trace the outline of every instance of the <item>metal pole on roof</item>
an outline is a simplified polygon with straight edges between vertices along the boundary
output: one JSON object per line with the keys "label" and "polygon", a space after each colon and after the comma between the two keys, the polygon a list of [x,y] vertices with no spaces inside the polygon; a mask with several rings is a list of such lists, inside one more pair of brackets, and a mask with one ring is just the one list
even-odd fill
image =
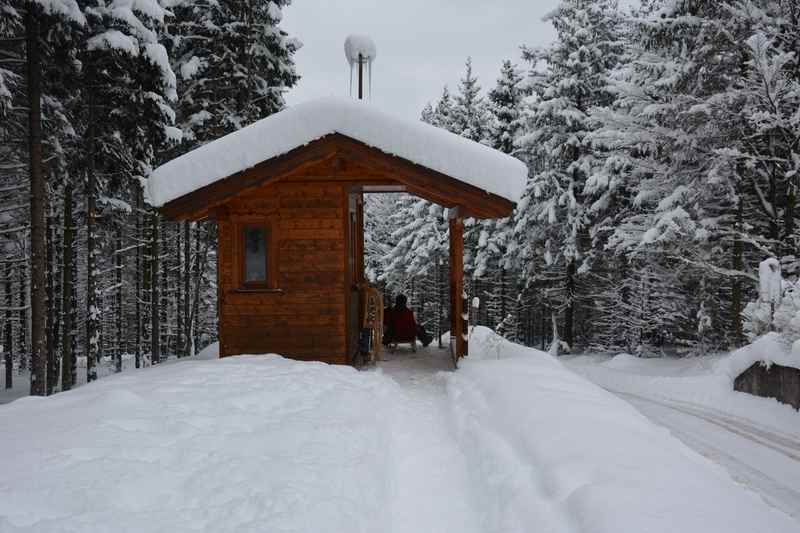
{"label": "metal pole on roof", "polygon": [[350,95],[353,95],[352,77],[354,64],[357,63],[357,85],[357,97],[359,101],[365,99],[365,69],[369,67],[369,92],[371,97],[372,83],[372,64],[376,56],[376,50],[374,42],[368,36],[362,35],[349,35],[345,41],[345,55],[350,66]]}
{"label": "metal pole on roof", "polygon": [[358,55],[358,99],[361,100],[363,99],[363,72],[364,58],[360,52]]}

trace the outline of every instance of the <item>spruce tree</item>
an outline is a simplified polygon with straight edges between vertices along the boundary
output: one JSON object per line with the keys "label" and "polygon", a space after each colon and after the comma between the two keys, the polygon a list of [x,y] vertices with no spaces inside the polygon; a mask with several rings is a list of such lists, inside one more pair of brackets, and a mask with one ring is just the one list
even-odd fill
{"label": "spruce tree", "polygon": [[449,129],[451,131],[476,142],[483,142],[487,140],[489,119],[484,98],[480,93],[481,88],[472,70],[472,61],[469,56],[465,63],[465,73],[459,84],[459,91],[455,98],[455,103],[452,108],[452,112]]}
{"label": "spruce tree", "polygon": [[559,265],[564,271],[563,299],[560,305],[564,312],[563,340],[570,345],[575,341],[574,330],[577,275],[588,267],[579,264],[585,257],[589,220],[583,191],[588,179],[602,164],[593,149],[590,134],[596,128],[589,115],[594,107],[610,105],[614,95],[607,89],[610,71],[618,64],[622,51],[620,36],[620,17],[616,1],[563,0],[551,20],[558,36],[554,45],[542,50],[528,50],[526,57],[535,69],[540,62],[546,65],[544,76],[536,75],[532,82],[535,97],[526,111],[526,133],[519,141],[520,150],[533,170],[523,201],[517,211],[515,227],[521,245],[517,255],[530,256],[541,250],[548,265]]}
{"label": "spruce tree", "polygon": [[294,67],[293,56],[301,45],[299,41],[288,36],[279,26],[282,16],[282,8],[290,4],[288,0],[275,0],[268,2],[253,2],[242,0],[223,2],[198,0],[179,3],[174,9],[174,15],[169,24],[167,42],[173,58],[173,67],[178,75],[180,96],[177,108],[177,120],[182,130],[186,149],[229,133],[284,108],[284,95],[299,79]]}
{"label": "spruce tree", "polygon": [[510,60],[503,62],[496,86],[489,92],[488,97],[492,118],[489,134],[492,147],[510,155],[515,149],[515,144],[522,126],[521,119],[521,107],[524,94],[521,87],[522,77]]}
{"label": "spruce tree", "polygon": [[[434,113],[429,118],[431,124],[438,127],[449,131],[453,131],[452,127],[453,117],[453,100],[446,84],[442,89],[442,94],[435,107]],[[427,122],[428,117],[423,115],[422,119]]]}
{"label": "spruce tree", "polygon": [[[515,288],[517,273],[510,269],[510,263],[506,257],[513,227],[511,218],[479,221],[480,232],[474,251],[473,278],[485,278],[484,282],[487,288],[482,307],[487,313],[487,323],[507,338],[514,340],[517,334],[517,292]],[[492,147],[507,154],[512,154],[516,148],[515,143],[519,136],[522,127],[521,116],[523,97],[521,86],[522,76],[510,61],[504,61],[495,87],[489,93],[489,141]]]}
{"label": "spruce tree", "polygon": [[[723,2],[702,1],[664,5],[645,3],[630,27],[628,60],[611,81],[617,97],[613,109],[593,113],[600,126],[593,136],[595,143],[609,152],[602,167],[587,183],[586,191],[593,199],[592,208],[601,228],[595,236],[600,247],[633,258],[642,254],[658,268],[673,269],[676,261],[689,265],[681,280],[691,284],[694,290],[684,292],[682,306],[694,317],[703,308],[703,323],[712,320],[718,343],[731,336],[741,337],[740,312],[746,250],[742,243],[764,243],[764,237],[777,241],[781,235],[777,204],[784,198],[785,184],[771,172],[753,171],[746,159],[738,157],[752,138],[752,127],[746,123],[746,99],[733,81],[745,75],[748,58],[747,42],[754,30],[754,20]],[[699,330],[696,324],[680,332],[687,344],[695,341]],[[749,212],[754,215],[750,225],[743,221]],[[766,225],[768,235],[757,236]],[[724,313],[725,301],[733,303]]]}

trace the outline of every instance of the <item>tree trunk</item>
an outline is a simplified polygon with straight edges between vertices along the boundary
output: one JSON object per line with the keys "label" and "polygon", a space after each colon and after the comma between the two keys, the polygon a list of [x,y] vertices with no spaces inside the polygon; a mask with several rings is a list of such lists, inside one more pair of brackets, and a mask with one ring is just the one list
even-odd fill
{"label": "tree trunk", "polygon": [[29,308],[28,273],[28,265],[24,262],[20,262],[17,269],[18,285],[18,320],[19,324],[17,330],[18,339],[17,343],[19,356],[19,371],[21,373],[28,369],[29,343],[28,344],[29,322],[28,320],[30,307]]}
{"label": "tree trunk", "polygon": [[116,334],[115,365],[115,372],[122,372],[122,357],[124,349],[123,322],[123,270],[122,249],[123,245],[122,228],[122,221],[117,219],[116,228],[115,278],[116,292],[115,296],[116,318]]}
{"label": "tree trunk", "polygon": [[55,294],[55,274],[53,266],[55,262],[54,252],[55,232],[54,216],[51,205],[46,220],[46,232],[47,236],[46,251],[46,292],[47,304],[46,335],[47,357],[47,395],[52,394],[58,383],[58,364],[56,346],[55,328],[57,312],[57,300]]}
{"label": "tree trunk", "polygon": [[30,242],[31,250],[31,356],[30,395],[47,395],[47,388],[46,290],[46,238],[45,207],[46,198],[45,181],[42,164],[41,83],[41,71],[39,41],[40,26],[39,21],[39,9],[29,2],[26,18],[27,63],[29,119],[30,206],[31,228]]}
{"label": "tree trunk", "polygon": [[73,282],[75,278],[73,258],[74,258],[74,227],[72,207],[73,201],[72,184],[68,180],[64,189],[64,208],[63,255],[62,321],[63,335],[62,343],[61,372],[62,391],[70,390],[75,385],[76,373],[73,330],[75,326],[76,302],[73,294],[75,289]]}
{"label": "tree trunk", "polygon": [[88,109],[87,151],[86,212],[87,246],[87,267],[86,300],[87,309],[86,324],[86,360],[87,382],[91,382],[97,379],[97,371],[96,367],[99,357],[99,351],[100,331],[99,327],[100,313],[97,290],[96,245],[96,210],[97,188],[95,170],[95,145],[94,104],[92,95],[90,93]]}
{"label": "tree trunk", "polygon": [[185,264],[187,259],[184,253],[184,247],[182,244],[184,238],[183,231],[183,225],[178,225],[176,233],[176,251],[175,255],[176,259],[175,273],[176,277],[175,295],[175,312],[177,316],[177,329],[174,350],[176,357],[180,358],[184,356],[185,341],[184,341],[186,325],[185,326],[184,306],[186,295],[183,289],[184,287],[183,273]]}
{"label": "tree trunk", "polygon": [[[200,292],[202,281],[202,274],[207,254],[201,253],[200,242],[200,232],[198,231],[195,237],[194,280],[194,287],[192,303],[192,311],[190,319],[191,330],[191,340],[192,344],[190,353],[193,355],[196,351],[199,340],[199,312]],[[207,251],[209,239],[207,233],[204,239],[205,250]]]}
{"label": "tree trunk", "polygon": [[[744,337],[743,332],[743,323],[741,314],[743,309],[743,296],[742,281],[740,276],[734,276],[732,281],[731,290],[731,319],[735,345],[740,345],[743,341]],[[736,234],[733,244],[732,270],[739,272],[743,271],[744,267],[743,258],[743,243],[741,239],[741,233],[743,230],[743,203],[741,197],[738,200],[735,228]]]}
{"label": "tree trunk", "polygon": [[159,287],[159,227],[160,223],[158,214],[154,212],[151,217],[152,231],[152,236],[150,254],[150,274],[151,276],[150,283],[151,295],[150,293],[151,343],[151,364],[158,364],[160,361],[160,336]]}
{"label": "tree trunk", "polygon": [[505,270],[502,266],[499,268],[500,296],[500,323],[506,320],[508,312],[506,302],[507,297],[506,290],[506,276]]}
{"label": "tree trunk", "polygon": [[6,307],[4,325],[4,346],[3,348],[5,368],[5,388],[9,389],[13,387],[13,337],[12,322],[13,318],[12,309],[13,304],[12,285],[11,279],[13,271],[10,261],[5,266],[4,274],[5,278],[4,282],[5,290],[5,305]]}
{"label": "tree trunk", "polygon": [[[772,215],[770,218],[770,238],[774,241],[778,241],[780,236],[779,216],[777,202],[777,183],[778,179],[777,172],[777,164],[773,162],[771,166],[769,188],[770,202],[772,209]],[[771,134],[768,137],[768,146],[770,157],[773,161],[776,159],[774,144],[774,140]],[[775,256],[780,257],[781,250],[779,244],[774,251]]]}
{"label": "tree trunk", "polygon": [[573,346],[574,340],[574,324],[575,304],[574,300],[575,290],[575,263],[574,259],[569,259],[566,270],[566,305],[564,321],[564,340],[571,350]]}
{"label": "tree trunk", "polygon": [[[168,268],[169,264],[168,260],[162,260],[158,257],[157,264],[160,269],[160,286],[158,306],[159,314],[159,328],[166,328],[165,335],[161,335],[159,330],[159,362],[163,356],[166,360],[169,354],[168,352],[169,342],[169,333],[171,329],[167,318],[168,302],[167,298],[168,290],[167,284],[168,280]],[[157,246],[164,248],[164,255],[168,257],[169,253],[168,245],[169,245],[167,228],[159,216],[158,221],[159,235],[163,236]]]}
{"label": "tree trunk", "polygon": [[136,198],[135,205],[135,222],[136,232],[135,236],[136,250],[135,260],[136,264],[134,300],[135,302],[135,344],[134,348],[135,356],[135,368],[141,368],[141,353],[143,331],[142,322],[141,303],[142,293],[141,291],[143,271],[142,264],[142,244],[143,240],[141,211],[142,207],[142,192],[140,186],[135,185],[134,193]]}
{"label": "tree trunk", "polygon": [[786,203],[784,213],[784,237],[783,242],[784,246],[782,252],[785,255],[794,255],[796,252],[796,245],[794,237],[795,226],[794,217],[794,213],[796,205],[796,189],[794,183],[794,178],[787,179]]}
{"label": "tree trunk", "polygon": [[436,334],[438,338],[438,345],[441,350],[443,347],[443,343],[442,339],[443,333],[444,309],[445,305],[444,298],[444,287],[443,264],[441,258],[437,256],[436,266],[437,272],[437,308],[438,306],[437,321]]}
{"label": "tree trunk", "polygon": [[184,270],[183,279],[184,283],[183,290],[184,293],[182,310],[184,318],[183,322],[185,333],[183,352],[185,356],[194,356],[191,349],[192,345],[191,338],[192,333],[190,308],[191,302],[190,289],[191,291],[191,231],[190,222],[184,221],[183,225],[184,237],[183,245],[184,251]]}
{"label": "tree trunk", "polygon": [[541,314],[541,322],[540,326],[541,338],[541,350],[546,350],[547,334],[547,307],[543,306]]}
{"label": "tree trunk", "polygon": [[549,350],[550,355],[557,356],[559,355],[561,344],[558,332],[558,326],[556,312],[554,311],[551,316],[552,338],[551,344]]}
{"label": "tree trunk", "polygon": [[62,310],[62,297],[61,293],[63,289],[61,275],[62,254],[63,254],[60,231],[63,231],[63,225],[61,219],[61,214],[56,210],[53,215],[54,221],[51,237],[54,253],[53,260],[50,266],[50,273],[53,279],[53,289],[54,309],[52,327],[48,327],[52,336],[53,341],[52,346],[49,346],[49,350],[53,355],[54,369],[52,372],[53,388],[58,386],[60,377],[61,357],[60,347],[62,320],[61,322]]}

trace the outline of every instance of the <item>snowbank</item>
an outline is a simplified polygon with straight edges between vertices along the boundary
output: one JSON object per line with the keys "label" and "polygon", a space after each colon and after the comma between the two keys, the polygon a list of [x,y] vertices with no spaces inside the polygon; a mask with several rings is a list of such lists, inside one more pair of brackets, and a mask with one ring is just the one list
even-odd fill
{"label": "snowbank", "polygon": [[738,485],[720,468],[690,450],[663,429],[654,425],[628,404],[564,368],[559,361],[545,353],[503,342],[497,351],[497,340],[490,331],[478,327],[471,337],[470,350],[480,357],[464,359],[459,371],[449,378],[448,390],[459,440],[470,448],[470,463],[478,466],[474,482],[488,484],[487,493],[496,495],[489,503],[487,524],[496,524],[497,531],[575,531],[619,533],[623,531],[727,533],[761,531],[784,532],[797,531],[797,523]]}
{"label": "snowbank", "polygon": [[288,531],[372,532],[388,530],[384,515],[391,478],[385,451],[389,442],[387,411],[374,408],[396,404],[396,387],[385,378],[319,363],[297,363],[273,355],[187,362],[111,377],[51,398],[23,398],[0,408],[0,529],[3,533],[38,532],[211,532]]}
{"label": "snowbank", "polygon": [[630,354],[625,353],[618,354],[608,361],[604,363],[604,366],[615,369],[624,369],[638,366],[637,365],[638,361],[636,357]]}
{"label": "snowbank", "polygon": [[520,199],[527,177],[527,167],[521,161],[483,145],[419,121],[404,120],[382,112],[365,102],[329,97],[310,101],[287,109],[207,144],[169,162],[154,170],[148,180],[147,197],[152,206],[159,207],[177,198],[269,159],[286,153],[329,134],[340,133],[390,154],[404,158],[515,202]]}

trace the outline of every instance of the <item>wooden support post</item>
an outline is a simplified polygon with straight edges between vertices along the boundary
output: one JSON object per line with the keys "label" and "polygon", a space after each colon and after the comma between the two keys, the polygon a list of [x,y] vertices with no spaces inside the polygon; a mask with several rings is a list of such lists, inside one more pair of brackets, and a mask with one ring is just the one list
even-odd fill
{"label": "wooden support post", "polygon": [[463,254],[464,250],[463,231],[463,218],[460,208],[450,209],[449,222],[450,295],[451,321],[451,348],[454,362],[457,366],[458,360],[466,354],[467,345],[465,337],[466,331],[464,326],[465,322],[463,316],[465,312],[465,306],[463,282],[464,273],[463,268]]}

